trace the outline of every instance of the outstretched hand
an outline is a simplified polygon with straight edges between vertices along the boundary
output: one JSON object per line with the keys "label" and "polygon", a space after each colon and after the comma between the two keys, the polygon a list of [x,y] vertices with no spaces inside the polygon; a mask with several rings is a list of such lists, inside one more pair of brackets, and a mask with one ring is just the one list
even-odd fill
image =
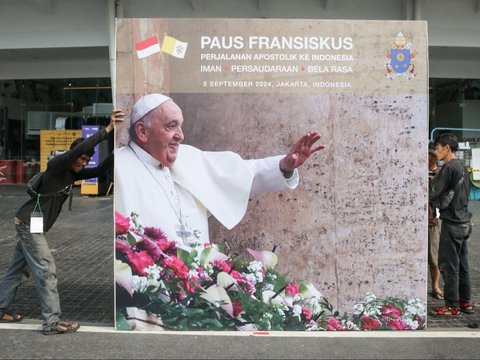
{"label": "outstretched hand", "polygon": [[107,125],[105,129],[106,129],[107,133],[109,133],[113,130],[116,125],[117,122],[123,122],[124,120],[124,116],[125,116],[122,110],[114,109],[111,114],[110,118],[110,122],[109,125]]}
{"label": "outstretched hand", "polygon": [[322,137],[319,133],[315,131],[312,132],[309,132],[301,137],[299,141],[295,144],[293,146],[285,157],[280,160],[280,168],[282,172],[287,173],[291,172],[295,169],[303,164],[310,156],[312,154],[324,148],[325,146],[321,144],[319,146],[314,144]]}

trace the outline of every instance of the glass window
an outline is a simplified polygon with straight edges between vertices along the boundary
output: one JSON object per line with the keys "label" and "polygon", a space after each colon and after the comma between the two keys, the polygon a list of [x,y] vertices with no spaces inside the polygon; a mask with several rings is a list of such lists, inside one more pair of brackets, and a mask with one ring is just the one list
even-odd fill
{"label": "glass window", "polygon": [[434,139],[440,134],[446,132],[452,132],[458,136],[460,142],[470,141],[472,146],[480,142],[480,79],[444,79],[430,78],[430,99],[429,124],[430,138]]}
{"label": "glass window", "polygon": [[0,160],[19,160],[34,161],[39,159],[39,132],[43,129],[81,129],[81,125],[99,125],[103,126],[108,124],[108,117],[112,108],[111,78],[91,78],[89,79],[53,79],[31,80],[6,80],[0,81]]}

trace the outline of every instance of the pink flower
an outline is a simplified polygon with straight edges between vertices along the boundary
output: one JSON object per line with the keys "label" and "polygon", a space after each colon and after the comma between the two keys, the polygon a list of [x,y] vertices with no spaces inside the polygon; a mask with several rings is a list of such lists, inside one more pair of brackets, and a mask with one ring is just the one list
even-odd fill
{"label": "pink flower", "polygon": [[302,315],[305,320],[308,321],[312,318],[312,312],[306,307],[302,307]]}
{"label": "pink flower", "polygon": [[390,304],[382,306],[382,307],[381,311],[383,316],[389,316],[394,318],[398,318],[402,316],[402,311],[396,307]]}
{"label": "pink flower", "polygon": [[242,274],[235,270],[232,270],[230,274],[235,280],[240,283],[245,282],[245,280]]}
{"label": "pink flower", "polygon": [[220,269],[222,271],[228,273],[232,270],[231,266],[227,261],[223,260],[214,260],[213,265]]}
{"label": "pink flower", "polygon": [[373,330],[379,327],[381,327],[381,323],[377,320],[366,315],[363,315],[361,318],[361,327],[366,330]]}
{"label": "pink flower", "polygon": [[299,293],[299,286],[295,283],[290,283],[290,284],[286,286],[285,291],[287,293],[291,296],[293,297],[297,294]]}
{"label": "pink flower", "polygon": [[405,324],[400,320],[397,319],[397,320],[390,319],[388,322],[389,327],[393,330],[405,330],[406,328]]}
{"label": "pink flower", "polygon": [[177,292],[179,293],[175,293],[176,301],[179,302],[180,302],[186,299],[187,296],[183,293],[181,292]]}
{"label": "pink flower", "polygon": [[188,279],[183,279],[182,281],[182,285],[185,291],[190,294],[194,294],[196,286],[192,285],[191,281]]}
{"label": "pink flower", "polygon": [[201,288],[201,286],[197,283],[200,279],[200,277],[195,275],[189,275],[187,279],[183,279],[182,281],[182,285],[185,291],[190,294],[194,294],[196,290]]}
{"label": "pink flower", "polygon": [[345,327],[341,325],[341,323],[338,319],[334,317],[330,317],[329,319],[328,317],[326,328],[330,331],[336,331],[334,330],[341,331],[346,330],[346,328]]}
{"label": "pink flower", "polygon": [[254,294],[255,290],[255,288],[254,284],[247,280],[242,274],[235,270],[233,270],[230,272],[230,276],[231,276],[236,280],[239,285],[243,285],[246,289],[247,291],[250,295]]}
{"label": "pink flower", "polygon": [[116,235],[119,235],[126,234],[130,228],[130,218],[124,216],[117,212],[115,212],[115,231]]}
{"label": "pink flower", "polygon": [[120,251],[127,255],[131,253],[133,251],[130,245],[127,241],[120,240],[116,240],[115,243],[115,248]]}
{"label": "pink flower", "polygon": [[166,234],[160,229],[159,228],[151,227],[144,227],[144,234],[150,238],[151,239],[157,241],[161,240],[164,241],[168,241]]}
{"label": "pink flower", "polygon": [[155,262],[159,260],[163,253],[157,245],[157,243],[153,241],[149,238],[144,236],[143,241],[143,248],[145,249]]}
{"label": "pink flower", "polygon": [[147,276],[147,274],[144,270],[148,267],[154,264],[153,260],[147,252],[148,251],[141,251],[139,252],[132,252],[128,254],[128,258],[132,268],[136,273],[142,276]]}

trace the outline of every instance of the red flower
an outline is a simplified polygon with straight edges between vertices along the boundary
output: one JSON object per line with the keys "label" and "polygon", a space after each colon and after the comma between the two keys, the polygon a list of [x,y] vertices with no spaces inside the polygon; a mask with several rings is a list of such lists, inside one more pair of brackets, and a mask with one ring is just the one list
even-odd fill
{"label": "red flower", "polygon": [[182,279],[186,279],[187,278],[189,269],[188,268],[182,260],[174,256],[172,256],[166,260],[166,267],[167,267],[173,270],[178,278]]}
{"label": "red flower", "polygon": [[239,314],[243,312],[243,308],[239,300],[234,299],[233,301],[232,299],[233,311],[233,317],[236,318]]}
{"label": "red flower", "polygon": [[287,293],[291,296],[293,297],[297,294],[299,293],[299,286],[295,283],[290,283],[290,284],[286,286],[285,291]]}
{"label": "red flower", "polygon": [[132,252],[128,254],[128,258],[132,268],[136,273],[142,276],[147,276],[147,274],[144,270],[149,266],[153,265],[154,263],[153,259],[150,256],[147,252],[148,251],[141,251],[139,252]]}
{"label": "red flower", "polygon": [[119,235],[126,234],[130,228],[130,218],[124,216],[117,212],[115,212],[115,231],[116,235]]}
{"label": "red flower", "polygon": [[377,320],[366,315],[363,315],[361,319],[362,319],[361,323],[361,327],[366,330],[373,330],[379,327],[381,327],[381,323]]}
{"label": "red flower", "polygon": [[393,318],[398,318],[402,316],[402,311],[394,306],[390,304],[382,306],[382,307],[381,311],[383,316],[389,316]]}
{"label": "red flower", "polygon": [[214,260],[213,265],[220,269],[222,271],[228,273],[232,270],[231,266],[227,261],[223,260]]}
{"label": "red flower", "polygon": [[160,249],[161,251],[166,252],[175,252],[176,254],[176,244],[174,241],[162,240],[158,240],[154,242],[156,243],[156,244]]}

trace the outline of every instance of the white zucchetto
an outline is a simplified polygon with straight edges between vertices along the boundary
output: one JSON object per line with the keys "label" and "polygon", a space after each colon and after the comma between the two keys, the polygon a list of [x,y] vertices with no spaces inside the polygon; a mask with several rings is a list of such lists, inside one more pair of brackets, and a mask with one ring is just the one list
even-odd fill
{"label": "white zucchetto", "polygon": [[130,120],[131,120],[130,124],[133,124],[142,118],[148,113],[156,108],[165,102],[172,99],[169,97],[161,94],[155,93],[151,93],[153,94],[148,94],[143,96],[138,100],[135,103],[133,107]]}

